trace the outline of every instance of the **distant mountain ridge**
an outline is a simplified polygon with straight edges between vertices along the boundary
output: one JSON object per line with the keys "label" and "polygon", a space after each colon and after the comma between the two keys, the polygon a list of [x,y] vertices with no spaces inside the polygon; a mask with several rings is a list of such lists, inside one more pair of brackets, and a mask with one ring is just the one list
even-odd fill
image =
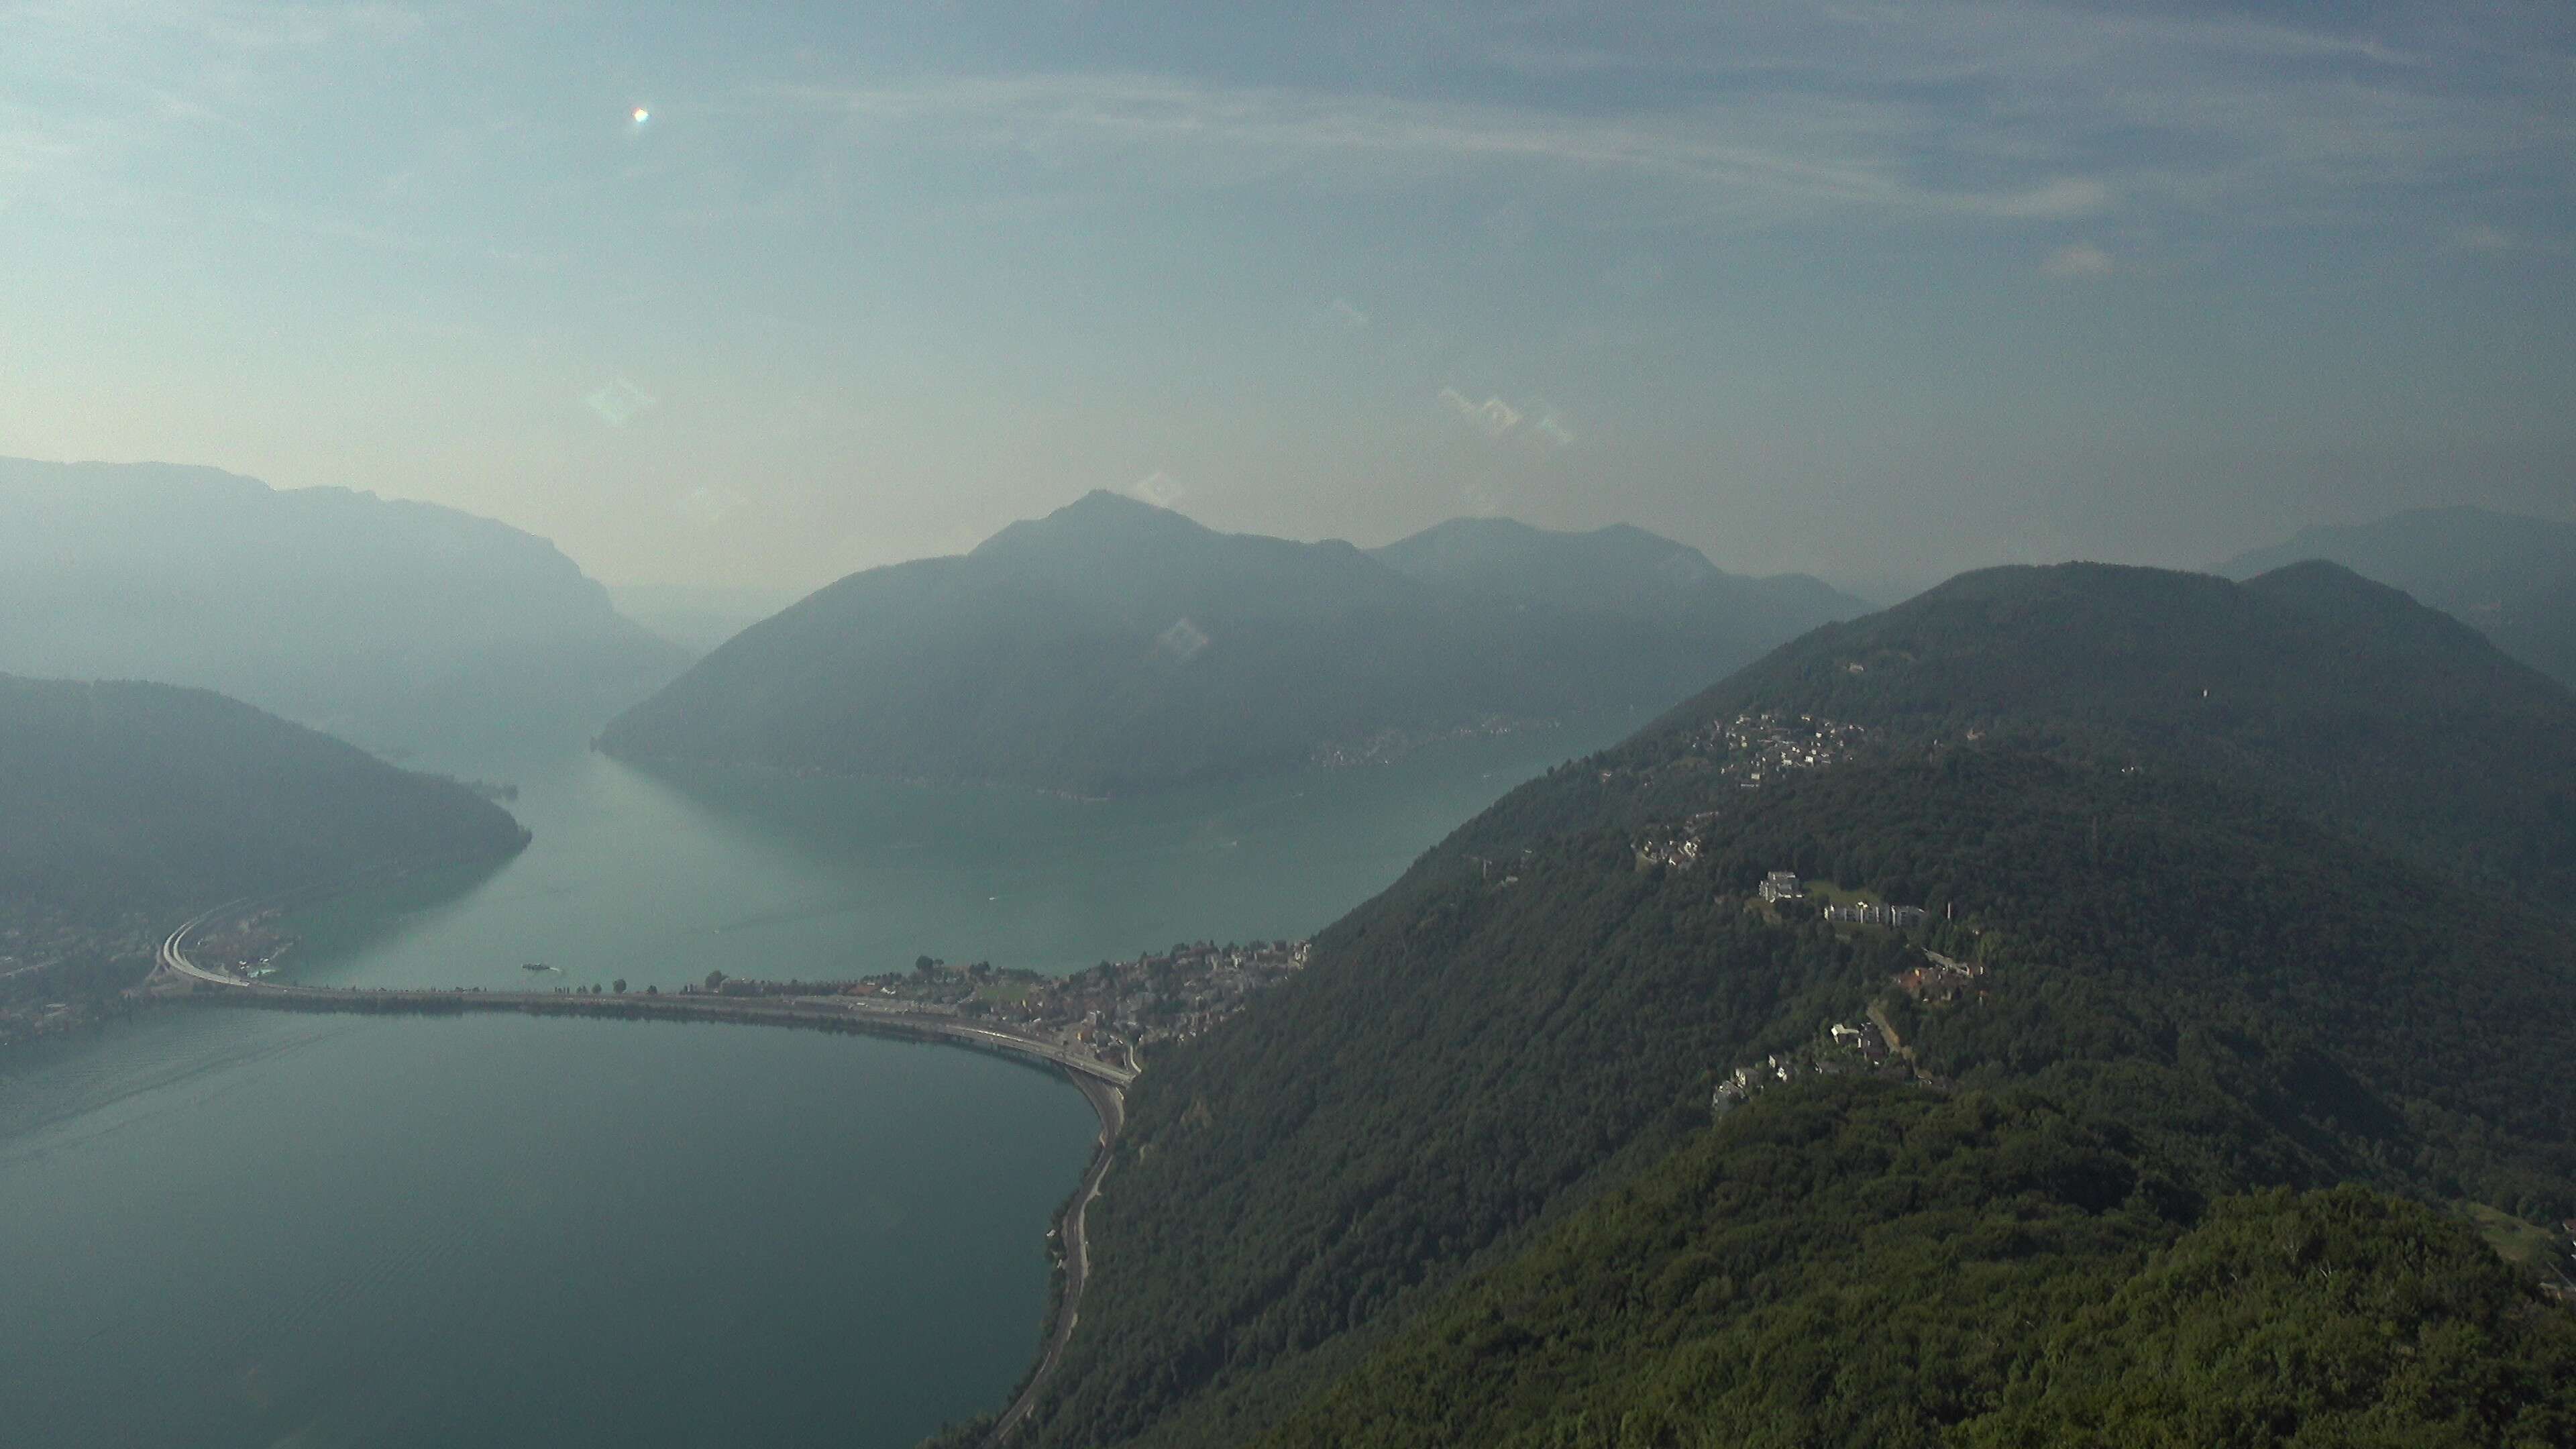
{"label": "distant mountain ridge", "polygon": [[212,688],[378,749],[397,752],[484,743],[539,729],[575,742],[680,671],[687,655],[617,614],[605,590],[542,538],[453,509],[331,488],[284,491],[213,469],[153,464],[59,464],[0,459],[0,669],[41,677],[144,680]]}
{"label": "distant mountain ridge", "polygon": [[2576,524],[2501,514],[2470,506],[2414,510],[2363,525],[2310,527],[2283,544],[2247,552],[2217,567],[2225,577],[2245,579],[2306,559],[2328,560],[2399,589],[2478,628],[2508,653],[2576,689]]}
{"label": "distant mountain ridge", "polygon": [[917,561],[849,576],[736,637],[603,733],[602,746],[628,758],[720,761],[847,773],[1000,781],[1087,793],[1115,793],[1294,767],[1324,749],[1487,725],[1657,709],[1784,637],[1858,604],[1808,579],[1753,580],[1722,574],[1693,551],[1633,530],[1566,536],[1488,520],[1455,523],[1380,550],[1215,532],[1174,512],[1097,492],[1043,518],[1011,524],[964,556]]}

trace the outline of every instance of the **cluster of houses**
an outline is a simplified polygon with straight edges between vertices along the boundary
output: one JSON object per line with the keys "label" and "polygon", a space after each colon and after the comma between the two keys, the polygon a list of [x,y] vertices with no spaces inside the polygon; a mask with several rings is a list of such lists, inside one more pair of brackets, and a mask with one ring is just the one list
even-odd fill
{"label": "cluster of houses", "polygon": [[[1951,1082],[1918,1066],[1912,1049],[1896,1036],[1896,1028],[1875,1005],[1859,1021],[1831,1023],[1804,1047],[1788,1053],[1772,1053],[1759,1062],[1738,1067],[1716,1084],[1711,1101],[1712,1112],[1722,1116],[1766,1088],[1811,1075],[1842,1075],[1866,1072],[1893,1079],[1912,1081],[1933,1091],[1949,1091]],[[1897,974],[1890,983],[1922,1004],[1940,1005],[1986,994],[1976,983],[1987,974],[1985,965],[1957,960],[1926,950],[1924,963]],[[2576,1238],[2576,1218],[2566,1224],[2572,1238]]]}
{"label": "cluster of houses", "polygon": [[1700,839],[1690,835],[1660,835],[1650,834],[1634,843],[1632,849],[1639,868],[1660,866],[1679,871],[1688,871],[1699,862],[1702,852]]}
{"label": "cluster of houses", "polygon": [[1732,719],[1710,725],[1691,745],[1692,753],[1716,759],[1720,774],[1735,779],[1741,788],[1758,788],[1765,780],[1789,771],[1826,767],[1849,757],[1868,733],[1864,726],[1806,715],[1777,714],[1768,711],[1743,713]]}
{"label": "cluster of houses", "polygon": [[1926,1004],[1948,1004],[1971,994],[1983,996],[1985,991],[1977,983],[1988,971],[1982,963],[1964,962],[1927,950],[1925,963],[1898,974],[1893,980],[1894,985],[1918,1002]]}
{"label": "cluster of houses", "polygon": [[1901,1076],[1911,1074],[1911,1064],[1900,1059],[1884,1031],[1870,1018],[1854,1023],[1832,1023],[1808,1046],[1786,1054],[1774,1053],[1755,1064],[1738,1067],[1717,1083],[1711,1098],[1711,1111],[1721,1116],[1768,1087],[1810,1076],[1848,1075],[1869,1072],[1886,1072]]}
{"label": "cluster of houses", "polygon": [[[1921,907],[1865,903],[1838,904],[1828,902],[1822,908],[1822,919],[1831,924],[1887,927],[1898,929],[1911,929],[1926,924],[1928,912]],[[1759,898],[1775,907],[1803,900],[1806,893],[1800,878],[1791,871],[1770,871],[1758,889]]]}
{"label": "cluster of houses", "polygon": [[1861,903],[1843,905],[1829,904],[1823,908],[1823,917],[1828,923],[1886,927],[1908,929],[1922,925],[1929,917],[1922,907]]}
{"label": "cluster of houses", "polygon": [[[827,988],[837,994],[861,999],[870,1009],[967,1017],[1082,1052],[1116,1065],[1141,1066],[1141,1048],[1197,1036],[1242,1009],[1252,996],[1291,977],[1308,963],[1309,942],[1279,940],[1242,943],[1193,942],[1057,977],[1020,968],[998,969],[981,962],[960,968],[923,956],[909,973],[893,972]],[[753,983],[753,988],[801,995],[815,991],[801,983]],[[746,983],[726,982],[722,989],[732,991]]]}
{"label": "cluster of houses", "polygon": [[149,923],[140,917],[106,923],[85,921],[18,902],[0,901],[0,1042],[69,1029],[88,1020],[96,1006],[97,992],[81,990],[84,974],[106,966],[117,979],[140,974],[157,941]]}

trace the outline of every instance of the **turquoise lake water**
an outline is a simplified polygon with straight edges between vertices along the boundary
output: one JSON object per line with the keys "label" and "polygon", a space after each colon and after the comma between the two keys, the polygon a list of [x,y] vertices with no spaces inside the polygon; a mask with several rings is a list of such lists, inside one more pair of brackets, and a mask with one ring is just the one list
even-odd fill
{"label": "turquoise lake water", "polygon": [[[1044,1227],[1086,1161],[1097,1123],[1071,1087],[1029,1066],[936,1046],[745,1027],[509,1018],[383,1019],[173,1009],[0,1059],[0,1439],[29,1445],[488,1446],[910,1445],[943,1423],[996,1407],[1033,1359],[1046,1286]],[[1330,922],[1510,785],[1619,731],[1453,743],[1391,765],[1103,804],[1007,792],[710,772],[659,776],[574,751],[508,769],[536,843],[499,869],[427,876],[303,909],[288,974],[315,983],[523,986],[531,959],[559,967],[551,982],[677,985],[706,975],[840,976],[906,967],[919,954],[1062,971],[1184,939],[1301,936]]]}

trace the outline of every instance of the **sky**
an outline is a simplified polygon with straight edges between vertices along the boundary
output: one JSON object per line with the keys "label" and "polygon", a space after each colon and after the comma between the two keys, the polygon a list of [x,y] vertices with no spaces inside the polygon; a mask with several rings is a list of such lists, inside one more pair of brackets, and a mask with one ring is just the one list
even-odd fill
{"label": "sky", "polygon": [[766,3],[757,6],[296,0],[0,0],[0,455],[209,463],[290,487],[331,484],[450,504],[546,535],[608,582],[809,588],[861,567],[968,547],[1003,524],[1107,487],[1231,529],[1376,544],[1457,514],[1506,514],[1557,528],[1639,523],[1749,573],[1797,569],[1884,590],[1992,562],[2085,557],[2197,567],[2304,527],[2449,502],[2576,518],[2576,6],[2509,3],[1446,4]]}

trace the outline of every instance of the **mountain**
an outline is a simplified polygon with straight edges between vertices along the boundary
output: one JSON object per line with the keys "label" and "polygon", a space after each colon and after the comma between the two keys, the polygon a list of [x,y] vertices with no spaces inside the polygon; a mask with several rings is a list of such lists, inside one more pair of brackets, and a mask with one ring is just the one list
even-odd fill
{"label": "mountain", "polygon": [[1807,575],[1751,578],[1723,573],[1698,550],[1626,524],[1574,534],[1544,530],[1506,518],[1463,518],[1446,522],[1373,551],[1376,558],[1409,577],[1450,590],[1486,606],[1539,607],[1649,621],[1684,620],[1711,637],[1783,640],[1825,619],[1849,616],[1858,602]]}
{"label": "mountain", "polygon": [[149,684],[43,681],[0,675],[0,900],[78,917],[174,912],[231,898],[333,881],[374,866],[500,856],[525,844],[526,834],[508,814],[459,783],[399,770],[348,744],[207,691]]}
{"label": "mountain", "polygon": [[1044,518],[1011,524],[965,556],[918,561],[850,576],[732,639],[604,732],[603,747],[630,758],[745,762],[801,770],[1008,782],[1101,795],[1293,767],[1327,752],[1368,754],[1448,732],[1665,708],[1696,684],[1849,603],[1811,580],[1745,580],[1721,574],[1694,552],[1631,530],[1572,536],[1488,523],[1451,524],[1379,551],[1214,532],[1170,511],[1098,492]]}
{"label": "mountain", "polygon": [[2466,506],[2412,511],[2365,525],[2308,528],[2284,544],[2243,554],[2215,570],[2229,578],[2248,578],[2294,562],[2316,559],[2335,562],[2397,588],[2478,628],[2507,653],[2576,688],[2576,524],[2500,514]]}
{"label": "mountain", "polygon": [[[1610,749],[1508,795],[1318,939],[1308,969],[1219,1029],[1163,1052],[1140,1081],[1088,1235],[1092,1273],[1077,1334],[1025,1434],[1032,1445],[1566,1444],[2561,1443],[2576,1424],[2576,1323],[2482,1241],[2545,1243],[2576,1205],[2576,981],[2556,903],[2576,870],[2576,699],[2451,619],[2330,564],[2250,580],[2082,565],[1968,574],[1884,613],[1807,633]],[[1861,896],[1925,909],[1907,929],[1825,922],[1816,903]],[[1772,870],[1800,872],[1814,894],[1775,906],[1755,890]]]}
{"label": "mountain", "polygon": [[0,669],[34,676],[141,679],[211,688],[382,751],[456,755],[537,735],[581,741],[613,714],[678,674],[687,656],[614,612],[604,589],[543,540],[465,512],[332,488],[278,491],[254,480],[203,468],[0,461]]}
{"label": "mountain", "polygon": [[1765,711],[1861,721],[1924,745],[1979,737],[2132,766],[2259,781],[2262,791],[2431,862],[2508,882],[2567,884],[2576,853],[2576,734],[2563,729],[2576,694],[2502,654],[2467,626],[2337,565],[2312,562],[2284,567],[2240,585],[2200,575],[2084,564],[1968,573],[1895,609],[1820,630],[1685,704],[1638,748],[1670,748],[1717,717]]}

